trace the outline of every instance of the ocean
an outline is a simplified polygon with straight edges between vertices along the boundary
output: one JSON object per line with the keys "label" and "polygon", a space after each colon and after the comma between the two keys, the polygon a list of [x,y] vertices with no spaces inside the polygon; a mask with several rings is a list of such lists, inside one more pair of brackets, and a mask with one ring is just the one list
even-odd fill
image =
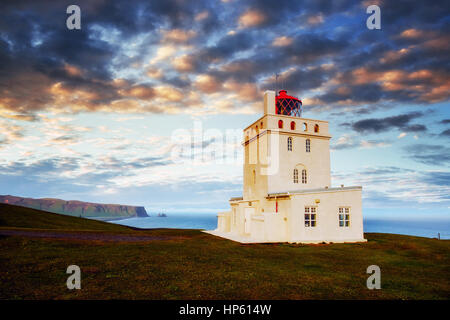
{"label": "ocean", "polygon": [[[416,220],[418,219],[406,220],[374,219],[364,219],[364,232],[389,233],[426,237],[433,238],[437,238],[439,232],[441,239],[450,239],[450,220],[439,220],[435,219],[425,220]],[[192,229],[200,229],[211,230],[217,228],[217,219],[216,214],[206,213],[197,213],[193,214],[185,213],[166,213],[168,217],[162,217],[152,216],[144,218],[132,218],[113,221],[109,221],[118,224],[140,228],[169,228]]]}

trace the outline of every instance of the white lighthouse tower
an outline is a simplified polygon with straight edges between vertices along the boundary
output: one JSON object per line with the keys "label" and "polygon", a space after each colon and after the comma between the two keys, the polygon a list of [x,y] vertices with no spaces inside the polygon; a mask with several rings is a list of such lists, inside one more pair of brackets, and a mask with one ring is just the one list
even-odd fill
{"label": "white lighthouse tower", "polygon": [[243,141],[244,152],[243,181],[243,196],[229,199],[232,210],[218,214],[218,228],[208,233],[244,243],[273,242],[297,242],[308,243],[331,242],[357,242],[366,241],[363,237],[362,194],[362,186],[344,187],[331,187],[329,142],[331,138],[326,121],[302,118],[302,101],[288,94],[282,89],[276,97],[274,91],[266,91],[264,95],[264,115],[245,129]]}

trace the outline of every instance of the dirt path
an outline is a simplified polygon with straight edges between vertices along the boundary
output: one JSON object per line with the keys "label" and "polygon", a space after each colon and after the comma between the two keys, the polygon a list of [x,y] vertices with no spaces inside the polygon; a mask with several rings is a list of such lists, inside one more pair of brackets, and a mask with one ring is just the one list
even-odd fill
{"label": "dirt path", "polygon": [[54,231],[35,231],[13,230],[0,230],[0,236],[16,236],[38,238],[68,240],[102,241],[123,242],[142,242],[160,240],[174,240],[185,239],[185,237],[179,236],[161,236],[139,235],[113,234],[91,233],[70,233]]}

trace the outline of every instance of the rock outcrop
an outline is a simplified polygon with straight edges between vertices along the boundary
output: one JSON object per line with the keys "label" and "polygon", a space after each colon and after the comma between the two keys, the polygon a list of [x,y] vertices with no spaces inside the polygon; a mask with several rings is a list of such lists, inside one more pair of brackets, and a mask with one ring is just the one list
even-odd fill
{"label": "rock outcrop", "polygon": [[51,212],[79,217],[94,218],[98,218],[103,220],[136,217],[148,217],[145,207],[112,204],[103,204],[78,201],[67,201],[59,199],[46,198],[40,199],[26,198],[7,195],[0,195],[0,203],[4,203],[26,207]]}

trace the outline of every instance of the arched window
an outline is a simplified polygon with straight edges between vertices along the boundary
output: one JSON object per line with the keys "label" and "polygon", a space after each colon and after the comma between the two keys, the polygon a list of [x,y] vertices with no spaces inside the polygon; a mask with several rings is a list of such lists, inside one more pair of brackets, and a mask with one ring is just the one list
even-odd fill
{"label": "arched window", "polygon": [[292,151],[292,138],[290,137],[288,137],[287,142],[287,147],[288,151]]}
{"label": "arched window", "polygon": [[293,181],[294,183],[298,183],[299,179],[298,181],[298,169],[294,169],[293,174]]}
{"label": "arched window", "polygon": [[283,121],[281,120],[278,121],[278,126],[279,128],[283,128]]}
{"label": "arched window", "polygon": [[317,133],[319,132],[319,125],[317,124],[315,124],[314,128],[314,132]]}
{"label": "arched window", "polygon": [[307,123],[303,123],[303,131],[307,131]]}
{"label": "arched window", "polygon": [[310,152],[310,139],[306,139],[306,152]]}
{"label": "arched window", "polygon": [[290,124],[291,130],[295,130],[296,126],[295,122],[293,121],[292,120]]}
{"label": "arched window", "polygon": [[302,184],[306,184],[307,182],[307,173],[306,169],[303,169],[302,172]]}

